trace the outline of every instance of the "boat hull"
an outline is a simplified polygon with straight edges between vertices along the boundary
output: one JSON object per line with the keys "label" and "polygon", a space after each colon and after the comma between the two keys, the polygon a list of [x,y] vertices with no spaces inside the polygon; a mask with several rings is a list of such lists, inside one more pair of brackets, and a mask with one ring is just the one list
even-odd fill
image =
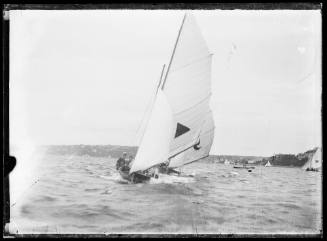
{"label": "boat hull", "polygon": [[319,172],[319,169],[315,168],[307,168],[306,171],[308,171]]}
{"label": "boat hull", "polygon": [[158,170],[159,173],[171,175],[179,175],[182,173],[178,171],[177,171],[172,168],[162,167],[161,166]]}
{"label": "boat hull", "polygon": [[246,169],[254,169],[256,168],[252,166],[248,167],[240,166],[235,166],[232,168]]}
{"label": "boat hull", "polygon": [[150,177],[139,173],[135,173],[129,174],[129,172],[127,171],[123,171],[119,170],[119,172],[122,178],[132,183],[143,183],[148,181],[152,178]]}

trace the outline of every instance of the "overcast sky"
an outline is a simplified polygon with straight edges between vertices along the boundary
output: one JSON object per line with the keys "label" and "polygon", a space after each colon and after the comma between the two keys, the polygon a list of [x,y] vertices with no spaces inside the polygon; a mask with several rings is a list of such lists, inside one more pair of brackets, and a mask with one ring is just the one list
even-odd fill
{"label": "overcast sky", "polygon": [[[185,11],[156,10],[46,11],[20,11],[10,11],[10,144],[17,146],[47,144],[99,144],[136,145],[136,138],[143,115],[155,90],[163,64],[168,64],[180,25]],[[277,153],[294,153],[303,152],[321,144],[321,11],[289,10],[271,11],[211,10],[209,11],[192,11],[196,19],[210,50],[214,54],[212,64],[212,96],[210,104],[214,114],[216,128],[211,154],[270,155]]]}

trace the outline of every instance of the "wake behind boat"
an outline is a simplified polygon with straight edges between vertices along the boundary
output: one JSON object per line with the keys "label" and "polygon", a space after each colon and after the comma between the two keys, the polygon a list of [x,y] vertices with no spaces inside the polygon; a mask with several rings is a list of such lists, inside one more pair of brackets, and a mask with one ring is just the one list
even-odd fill
{"label": "wake behind boat", "polygon": [[141,181],[147,181],[154,176],[158,177],[158,172],[173,175],[180,175],[180,173],[174,169],[199,160],[208,156],[212,145],[214,134],[214,122],[211,110],[209,106],[209,102],[211,94],[211,66],[212,54],[210,53],[193,16],[187,13],[184,16],[173,51],[166,73],[164,76],[165,64],[155,93],[155,98],[151,108],[151,113],[148,119],[135,159],[130,164],[130,170],[119,170],[121,177],[132,182]]}

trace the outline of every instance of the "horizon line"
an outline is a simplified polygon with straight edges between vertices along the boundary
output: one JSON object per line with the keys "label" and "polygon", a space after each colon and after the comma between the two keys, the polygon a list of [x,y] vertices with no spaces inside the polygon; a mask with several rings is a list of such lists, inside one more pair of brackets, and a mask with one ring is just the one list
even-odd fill
{"label": "horizon line", "polygon": [[[315,146],[304,151],[296,153],[285,153],[275,152],[274,154],[268,155],[246,154],[248,155],[238,154],[221,154],[211,153],[208,155],[215,156],[233,156],[252,157],[268,157],[278,155],[295,155],[307,152],[308,151],[315,150],[313,149],[319,148],[319,146]],[[115,144],[37,144],[34,146],[118,146],[123,147],[138,148],[138,146],[121,145]],[[11,146],[15,146],[14,144]]]}

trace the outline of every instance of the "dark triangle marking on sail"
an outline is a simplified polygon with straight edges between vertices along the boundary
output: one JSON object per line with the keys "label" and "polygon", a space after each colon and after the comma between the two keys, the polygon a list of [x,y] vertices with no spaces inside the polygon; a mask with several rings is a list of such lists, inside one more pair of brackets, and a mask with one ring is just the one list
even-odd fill
{"label": "dark triangle marking on sail", "polygon": [[189,127],[183,125],[179,123],[177,123],[176,133],[175,134],[175,138],[176,138],[184,134],[190,130],[190,128],[187,128]]}

